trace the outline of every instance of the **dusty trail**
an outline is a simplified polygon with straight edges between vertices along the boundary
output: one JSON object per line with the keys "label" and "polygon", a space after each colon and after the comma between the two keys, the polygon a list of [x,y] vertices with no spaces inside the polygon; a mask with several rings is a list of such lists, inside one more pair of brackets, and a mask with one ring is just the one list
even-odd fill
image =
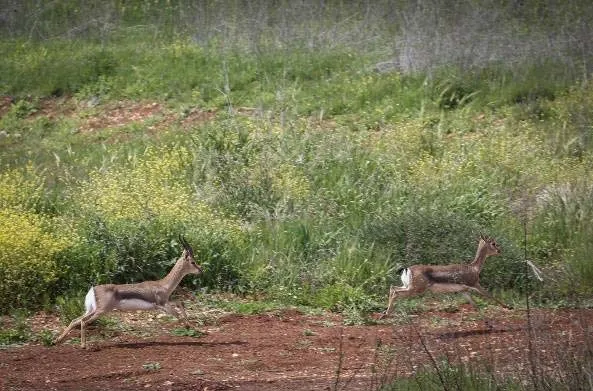
{"label": "dusty trail", "polygon": [[[338,383],[340,390],[370,389],[396,376],[408,376],[430,362],[429,352],[433,357],[474,364],[487,361],[497,374],[527,375],[528,369],[527,329],[524,314],[519,310],[505,311],[493,307],[488,313],[491,329],[468,307],[456,312],[429,312],[414,316],[402,324],[391,323],[359,326],[341,326],[343,320],[337,315],[312,316],[289,310],[254,316],[227,315],[200,329],[207,333],[201,337],[175,336],[169,332],[178,326],[170,322],[153,322],[151,327],[154,333],[149,335],[141,325],[102,337],[100,328],[90,329],[90,350],[81,350],[74,342],[52,347],[29,345],[0,351],[0,390],[221,390],[230,389],[253,390],[305,390],[332,389]],[[585,339],[591,340],[593,310],[537,310],[532,313],[535,354],[542,363],[552,365],[564,354],[577,351]],[[137,318],[133,319],[136,325],[146,323]]]}

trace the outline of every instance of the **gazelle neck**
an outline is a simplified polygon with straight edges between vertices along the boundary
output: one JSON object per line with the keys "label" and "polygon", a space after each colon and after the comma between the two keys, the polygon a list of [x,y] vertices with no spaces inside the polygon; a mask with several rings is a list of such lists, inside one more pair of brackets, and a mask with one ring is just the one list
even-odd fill
{"label": "gazelle neck", "polygon": [[487,252],[487,248],[486,244],[487,243],[482,240],[480,240],[476,254],[474,259],[471,263],[470,265],[476,268],[478,272],[481,271],[481,270],[488,255]]}
{"label": "gazelle neck", "polygon": [[160,280],[163,284],[163,285],[169,293],[169,294],[173,292],[187,273],[184,267],[184,258],[182,255],[177,261],[173,267],[170,271],[165,277]]}

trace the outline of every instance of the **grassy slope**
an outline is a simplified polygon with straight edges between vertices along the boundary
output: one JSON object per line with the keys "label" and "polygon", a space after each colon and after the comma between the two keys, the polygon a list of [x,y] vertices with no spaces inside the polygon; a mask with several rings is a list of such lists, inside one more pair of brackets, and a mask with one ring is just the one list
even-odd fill
{"label": "grassy slope", "polygon": [[[504,8],[497,11],[504,22],[487,20],[475,25],[476,3],[462,12],[443,8],[438,28],[449,33],[440,42],[416,25],[405,25],[416,17],[435,18],[432,10],[407,8],[389,15],[387,1],[363,11],[342,6],[305,15],[290,6],[266,12],[258,2],[248,11],[229,1],[228,14],[211,14],[198,33],[191,26],[154,19],[150,9],[125,8],[111,2],[111,20],[100,19],[102,36],[89,32],[74,38],[55,21],[75,3],[63,2],[64,10],[56,10],[32,31],[46,38],[49,31],[61,31],[51,39],[26,39],[13,25],[14,39],[1,41],[0,88],[16,100],[2,119],[0,198],[2,224],[12,227],[0,237],[0,263],[10,272],[0,288],[0,307],[37,306],[102,281],[127,282],[161,275],[179,251],[175,238],[182,231],[190,238],[208,271],[196,284],[206,289],[260,292],[280,301],[350,311],[378,309],[395,270],[403,264],[471,259],[475,250],[475,238],[481,230],[500,239],[505,255],[487,263],[483,284],[516,294],[527,288],[522,246],[524,222],[529,230],[528,256],[558,278],[544,288],[532,282],[542,300],[582,299],[591,293],[590,241],[591,133],[593,91],[586,81],[586,57],[572,56],[573,42],[559,49],[559,42],[550,40],[542,53],[538,25],[522,29],[535,16]],[[446,39],[460,33],[455,16],[468,23],[465,28],[491,27],[491,50],[514,61],[503,64],[486,60],[478,44],[469,55]],[[157,101],[161,108],[119,126],[95,120],[117,111],[116,101]],[[509,57],[499,25],[510,27],[522,52]],[[378,61],[396,56],[399,70],[381,74],[373,67]],[[48,96],[57,96],[59,116],[43,113]],[[210,121],[186,122],[206,110],[217,114]],[[185,23],[179,10],[189,4],[167,8],[169,17]],[[255,15],[266,20],[256,29],[247,29],[247,20]],[[579,11],[557,8],[551,20]],[[539,49],[542,56],[518,56]],[[475,30],[476,40],[487,39]]]}

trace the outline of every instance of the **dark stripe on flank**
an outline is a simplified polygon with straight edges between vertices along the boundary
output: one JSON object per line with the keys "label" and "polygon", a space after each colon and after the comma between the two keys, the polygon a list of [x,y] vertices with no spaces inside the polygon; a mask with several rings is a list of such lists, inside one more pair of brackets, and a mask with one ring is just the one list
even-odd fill
{"label": "dark stripe on flank", "polygon": [[145,301],[153,301],[152,299],[145,294],[139,293],[141,292],[129,291],[116,291],[115,294],[115,298],[118,300],[131,300],[135,299]]}

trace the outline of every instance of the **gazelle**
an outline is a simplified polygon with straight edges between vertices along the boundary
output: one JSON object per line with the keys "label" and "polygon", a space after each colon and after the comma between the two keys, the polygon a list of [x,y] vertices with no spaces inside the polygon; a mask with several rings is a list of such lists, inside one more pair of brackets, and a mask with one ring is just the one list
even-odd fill
{"label": "gazelle", "polygon": [[86,313],[73,320],[58,338],[53,342],[56,344],[61,342],[73,328],[80,324],[81,332],[81,347],[86,348],[85,325],[93,321],[103,314],[115,310],[129,311],[138,310],[161,310],[183,321],[188,328],[189,323],[182,303],[168,300],[172,293],[187,274],[202,274],[202,268],[195,262],[192,248],[184,238],[180,236],[180,241],[184,249],[181,256],[170,271],[164,278],[154,281],[147,281],[131,284],[107,284],[91,287],[85,298]]}
{"label": "gazelle", "polygon": [[493,238],[487,237],[481,235],[476,255],[473,261],[468,264],[438,265],[414,265],[403,269],[401,276],[403,287],[390,287],[388,306],[381,318],[390,314],[397,296],[406,297],[420,294],[428,290],[434,293],[448,293],[461,292],[475,308],[476,306],[469,293],[474,292],[494,301],[503,307],[508,309],[509,307],[489,294],[479,283],[479,276],[485,261],[488,256],[501,254],[500,248]]}

